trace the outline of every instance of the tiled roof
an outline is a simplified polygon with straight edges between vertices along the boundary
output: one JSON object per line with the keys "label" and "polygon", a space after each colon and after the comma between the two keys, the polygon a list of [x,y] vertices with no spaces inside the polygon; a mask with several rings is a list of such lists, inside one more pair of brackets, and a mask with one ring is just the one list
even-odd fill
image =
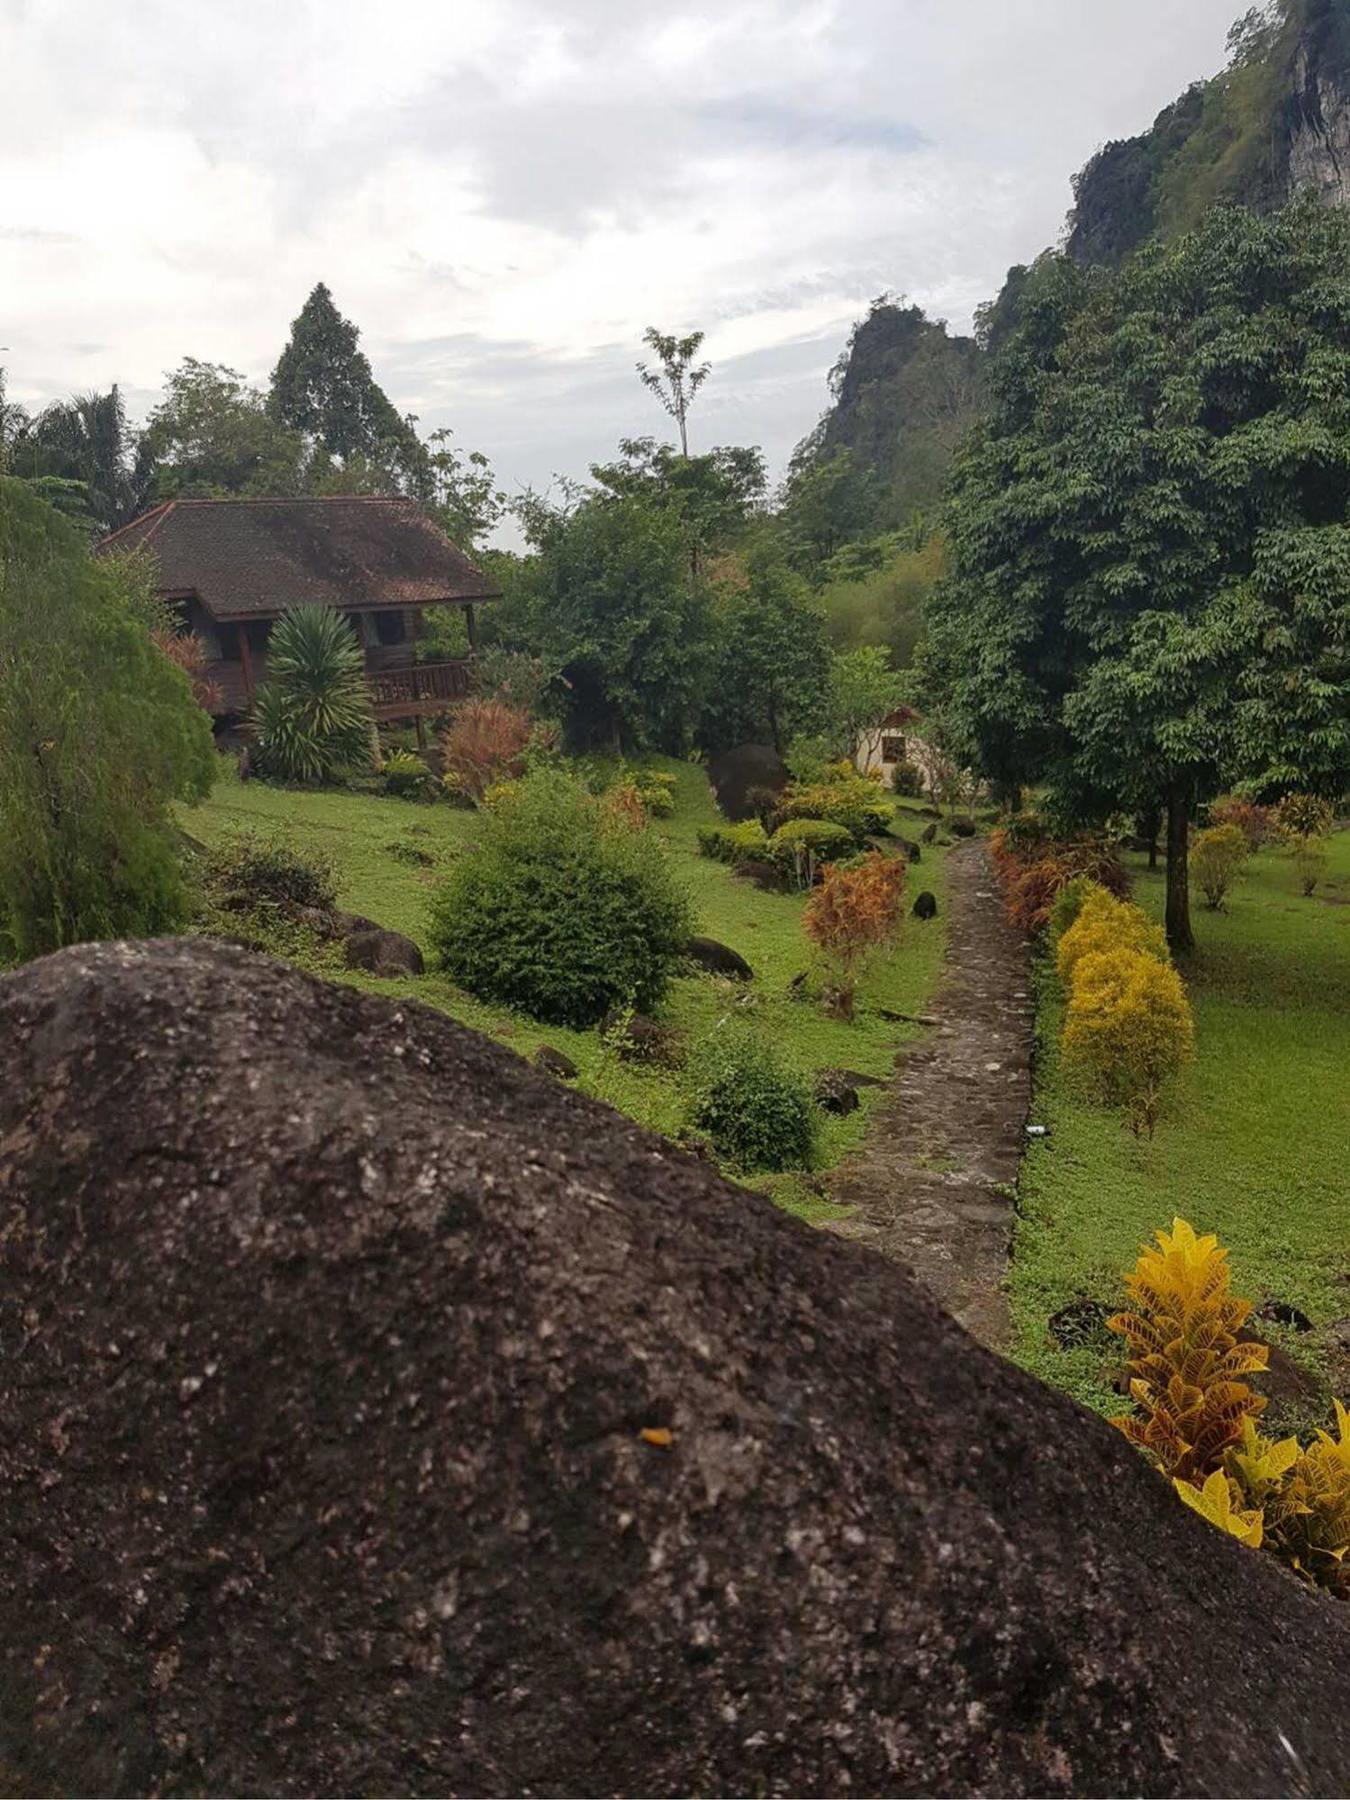
{"label": "tiled roof", "polygon": [[195,594],[214,617],[223,620],[273,616],[296,604],[324,603],[348,609],[425,604],[494,597],[497,591],[486,576],[413,501],[399,498],[342,496],[334,498],[187,500],[165,502],[104,540],[99,550],[147,548],[158,560],[162,593]]}

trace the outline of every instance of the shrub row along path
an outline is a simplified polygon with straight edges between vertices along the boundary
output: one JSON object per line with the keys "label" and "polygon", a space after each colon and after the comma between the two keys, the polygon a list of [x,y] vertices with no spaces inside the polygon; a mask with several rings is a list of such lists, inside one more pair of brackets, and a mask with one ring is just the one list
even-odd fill
{"label": "shrub row along path", "polygon": [[948,858],[947,965],[933,1008],[936,1024],[903,1055],[896,1080],[873,1114],[864,1146],[831,1181],[831,1198],[853,1212],[828,1228],[908,1265],[962,1325],[993,1349],[1005,1347],[1010,1322],[1002,1284],[1011,1250],[1016,1180],[1030,1103],[1034,1011],[1027,946],[1021,934],[1006,923],[984,841],[970,841],[954,848]]}

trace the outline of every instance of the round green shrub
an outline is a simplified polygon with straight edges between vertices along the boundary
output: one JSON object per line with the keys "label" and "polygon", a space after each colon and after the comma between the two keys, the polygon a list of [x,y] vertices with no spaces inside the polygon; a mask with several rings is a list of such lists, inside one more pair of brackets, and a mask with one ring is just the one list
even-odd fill
{"label": "round green shrub", "polygon": [[661,998],[692,930],[690,910],[654,833],[626,822],[569,774],[541,771],[526,776],[482,815],[478,846],[457,863],[433,896],[430,936],[442,967],[458,985],[482,999],[507,1005],[546,1022],[580,1029],[594,1025],[614,1007],[629,1004],[647,1011]]}
{"label": "round green shrub", "polygon": [[430,770],[424,760],[413,752],[403,749],[393,749],[386,755],[382,771],[384,791],[392,797],[419,799],[427,797],[432,781]]}
{"label": "round green shrub", "polygon": [[748,1028],[724,1025],[699,1045],[691,1059],[692,1123],[707,1134],[719,1154],[747,1173],[809,1167],[815,1145],[819,1117],[807,1081],[784,1064],[772,1042]]}
{"label": "round green shrub", "polygon": [[780,826],[769,843],[769,856],[779,865],[791,868],[809,852],[817,864],[838,860],[852,855],[855,847],[854,837],[848,829],[838,824],[816,819],[794,819]]}

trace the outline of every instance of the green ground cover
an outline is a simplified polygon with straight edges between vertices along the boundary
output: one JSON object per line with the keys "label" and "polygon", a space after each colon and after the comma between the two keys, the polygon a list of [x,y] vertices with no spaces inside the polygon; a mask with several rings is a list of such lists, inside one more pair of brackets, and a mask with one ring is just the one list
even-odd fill
{"label": "green ground cover", "polygon": [[[1258,1301],[1274,1297],[1300,1308],[1316,1327],[1313,1333],[1271,1332],[1284,1348],[1319,1375],[1327,1373],[1327,1326],[1350,1313],[1350,830],[1332,838],[1330,880],[1312,899],[1300,896],[1287,853],[1271,849],[1250,860],[1221,913],[1195,908],[1199,953],[1184,970],[1196,1022],[1196,1061],[1182,1073],[1153,1139],[1136,1141],[1115,1117],[1077,1098],[1057,1055],[1063,998],[1051,967],[1040,968],[1035,1117],[1050,1133],[1028,1149],[1019,1184],[1020,1213],[1009,1285],[1015,1328],[1014,1355],[1025,1367],[1106,1412],[1121,1408],[1102,1377],[1111,1358],[1100,1346],[1061,1351],[1046,1332],[1049,1315],[1080,1296],[1119,1306],[1120,1276],[1155,1229],[1180,1215],[1229,1246],[1237,1291]],[[1136,860],[1135,899],[1154,917],[1163,914],[1163,879]]]}
{"label": "green ground cover", "polygon": [[[865,974],[858,988],[856,1021],[848,1025],[828,1017],[817,1002],[793,998],[788,987],[794,976],[813,967],[812,952],[801,930],[802,896],[763,893],[721,864],[698,855],[696,832],[720,821],[702,768],[661,759],[678,783],[675,815],[658,823],[678,877],[691,895],[699,931],[740,951],[756,973],[748,988],[695,974],[676,979],[659,1016],[691,1043],[731,1010],[749,1017],[804,1074],[832,1066],[884,1078],[892,1073],[897,1050],[923,1028],[882,1017],[882,1011],[923,1015],[935,988],[945,949],[943,848],[925,846],[922,863],[911,875],[907,900],[926,887],[939,898],[939,918],[924,925],[907,916],[897,950]],[[186,830],[208,845],[241,833],[277,834],[301,849],[319,850],[333,862],[339,884],[339,904],[414,938],[427,951],[427,902],[439,873],[474,842],[475,814],[454,808],[345,791],[294,790],[240,780],[224,758],[211,799],[182,817]],[[386,980],[334,969],[330,961],[320,971],[383,994],[416,998],[528,1055],[545,1042],[570,1055],[581,1071],[577,1087],[669,1136],[686,1125],[686,1101],[678,1075],[624,1063],[599,1033],[547,1027],[469,996],[434,969],[421,978]],[[862,1107],[849,1118],[824,1120],[817,1170],[835,1166],[861,1138],[876,1090],[864,1090]],[[753,1180],[786,1207],[818,1219],[831,1210],[808,1178],[786,1175]],[[927,821],[900,801],[897,829],[914,838]]]}

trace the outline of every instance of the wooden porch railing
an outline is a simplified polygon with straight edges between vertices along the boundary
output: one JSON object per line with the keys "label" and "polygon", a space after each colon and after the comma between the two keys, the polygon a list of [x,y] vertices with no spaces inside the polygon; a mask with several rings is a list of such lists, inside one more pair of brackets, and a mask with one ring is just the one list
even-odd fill
{"label": "wooden porch railing", "polygon": [[470,690],[471,660],[466,659],[410,665],[404,668],[368,671],[367,681],[376,714],[413,716],[441,711],[454,702],[467,696]]}

